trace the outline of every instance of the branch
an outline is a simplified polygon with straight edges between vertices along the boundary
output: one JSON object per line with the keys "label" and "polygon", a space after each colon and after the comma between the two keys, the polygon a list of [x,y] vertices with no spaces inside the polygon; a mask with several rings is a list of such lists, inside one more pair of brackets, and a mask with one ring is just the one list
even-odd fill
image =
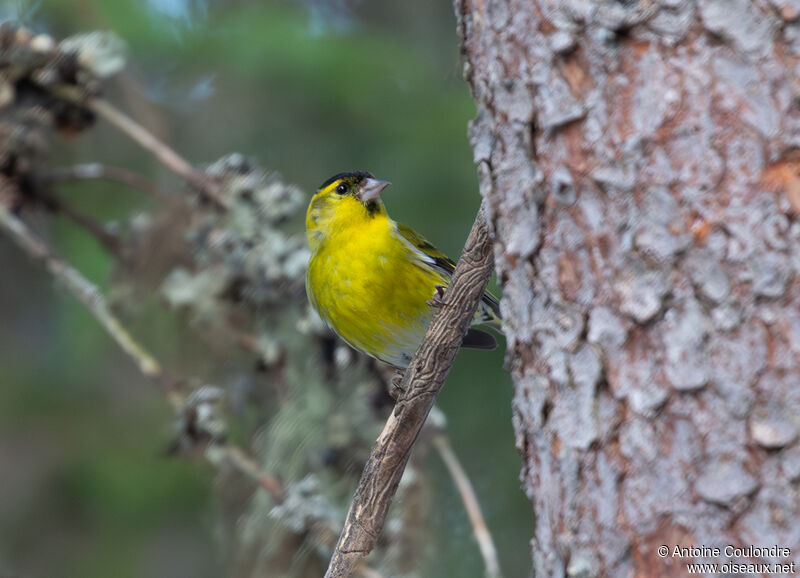
{"label": "branch", "polygon": [[442,434],[436,434],[432,441],[455,483],[472,525],[474,534],[484,561],[487,578],[502,578],[500,567],[495,546],[492,537],[482,513],[475,491],[457,456],[453,450],[446,436]]}
{"label": "branch", "polygon": [[285,489],[279,479],[272,475],[262,471],[255,460],[237,446],[227,445],[210,445],[206,452],[206,457],[209,462],[218,466],[227,463],[234,469],[245,475],[270,494],[274,503],[279,504],[285,500]]}
{"label": "branch", "polygon": [[118,236],[107,229],[104,224],[81,212],[70,205],[65,203],[59,198],[54,196],[49,193],[42,190],[37,190],[33,198],[41,203],[50,211],[62,214],[89,233],[110,253],[117,256],[120,256],[120,240]]}
{"label": "branch", "polygon": [[209,177],[191,165],[170,147],[161,141],[141,125],[109,103],[99,98],[91,98],[86,101],[87,107],[101,117],[118,128],[151,153],[165,166],[183,178],[202,193],[204,197],[221,209],[227,208],[228,204],[221,194],[218,188]]}
{"label": "branch", "polygon": [[[156,383],[164,392],[170,405],[177,411],[183,411],[186,400],[176,389],[178,381],[166,375],[158,361],[139,345],[111,311],[100,289],[69,264],[55,255],[46,242],[39,238],[25,223],[10,212],[4,203],[0,201],[0,230],[4,232],[34,260],[42,262],[50,273],[65,286],[70,293],[89,311],[120,347],[134,362],[141,373]],[[256,462],[237,447],[225,444],[206,452],[207,461],[218,466],[225,462],[244,475],[254,480],[278,501],[283,500],[283,489],[276,477],[260,471]],[[7,179],[0,177],[0,193],[15,186]]]}
{"label": "branch", "polygon": [[406,371],[402,386],[403,393],[371,452],[348,513],[346,521],[326,574],[326,578],[348,578],[355,573],[361,561],[373,548],[382,529],[388,510],[401,478],[412,448],[445,380],[489,280],[493,268],[492,247],[482,208],[478,214],[444,299],[444,303],[434,317],[424,339]]}
{"label": "branch", "polygon": [[47,182],[78,180],[87,180],[100,179],[118,182],[140,190],[153,197],[162,200],[166,199],[167,195],[153,182],[135,172],[119,167],[105,165],[98,163],[86,163],[49,170],[44,177]]}
{"label": "branch", "polygon": [[358,570],[358,574],[359,578],[383,578],[383,575],[371,568],[362,565]]}
{"label": "branch", "polygon": [[[4,204],[0,202],[0,227],[33,259],[42,262],[52,275],[57,278],[76,299],[85,306],[118,345],[136,364],[140,372],[166,390],[171,390],[171,386],[166,381],[160,364],[136,342],[111,311],[101,291],[78,271],[54,254],[48,245],[31,231],[25,223],[12,214]],[[14,186],[3,178],[2,187]]]}
{"label": "branch", "polygon": [[197,189],[205,199],[211,202],[219,209],[225,209],[229,206],[216,183],[205,174],[194,167],[176,152],[141,125],[109,103],[102,99],[95,97],[88,97],[73,86],[62,84],[54,86],[40,86],[56,96],[80,106],[84,106],[122,131],[146,150],[152,153],[157,160]]}

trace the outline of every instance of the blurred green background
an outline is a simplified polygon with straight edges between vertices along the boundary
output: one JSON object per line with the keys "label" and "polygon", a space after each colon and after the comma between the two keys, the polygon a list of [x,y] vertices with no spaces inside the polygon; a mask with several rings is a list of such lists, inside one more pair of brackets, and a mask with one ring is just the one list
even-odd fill
{"label": "blurred green background", "polygon": [[[111,29],[130,45],[127,73],[109,83],[108,97],[194,162],[203,164],[235,150],[251,156],[309,192],[333,173],[362,168],[395,184],[383,194],[392,217],[415,228],[452,256],[458,256],[480,201],[465,127],[476,111],[461,73],[454,15],[450,2],[347,2],[343,0],[280,2],[161,0],[53,0],[0,2],[0,15],[59,38],[86,30]],[[224,577],[226,563],[214,535],[213,470],[200,461],[168,459],[159,455],[171,438],[169,409],[160,394],[143,379],[87,313],[4,238],[0,241],[0,575],[24,577]],[[506,577],[528,576],[533,513],[518,484],[520,460],[515,449],[511,421],[511,385],[500,350],[492,353],[464,351],[459,357],[439,402],[448,417],[450,439],[476,486]],[[439,459],[430,455],[436,485],[431,527],[437,541],[436,554],[424,561],[426,577],[482,577],[482,565],[464,509]],[[101,125],[54,151],[54,165],[96,161],[132,168],[169,187],[177,181],[110,127]],[[112,263],[92,239],[68,223],[42,217],[34,222],[75,266],[107,289]],[[101,219],[122,220],[151,207],[141,194],[114,184],[91,182],[63,188],[65,198]],[[135,332],[173,368],[192,364],[169,318],[153,324],[152,317]]]}

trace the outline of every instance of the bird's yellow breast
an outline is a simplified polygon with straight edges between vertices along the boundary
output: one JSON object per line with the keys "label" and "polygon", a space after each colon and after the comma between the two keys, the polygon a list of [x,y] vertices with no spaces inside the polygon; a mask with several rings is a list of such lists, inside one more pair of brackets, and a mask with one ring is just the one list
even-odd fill
{"label": "bird's yellow breast", "polygon": [[406,367],[423,337],[433,313],[426,301],[433,298],[436,285],[446,285],[446,279],[431,268],[420,266],[412,250],[397,232],[397,225],[383,212],[373,217],[342,222],[328,228],[325,235],[313,250],[307,275],[307,290],[310,300],[326,323],[353,347],[398,367]]}

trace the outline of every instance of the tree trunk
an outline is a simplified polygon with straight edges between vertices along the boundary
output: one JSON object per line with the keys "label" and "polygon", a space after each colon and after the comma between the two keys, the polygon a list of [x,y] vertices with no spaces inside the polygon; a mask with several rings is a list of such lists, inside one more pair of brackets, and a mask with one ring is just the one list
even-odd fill
{"label": "tree trunk", "polygon": [[[793,562],[800,551],[800,447],[797,442],[800,419],[800,221],[800,152],[800,86],[795,77],[800,55],[800,4],[795,0],[672,0],[624,2],[456,0],[468,78],[479,110],[469,132],[495,238],[496,267],[501,281],[510,366],[515,380],[514,424],[525,463],[521,477],[537,518],[532,559],[536,576],[685,576],[690,562]],[[675,557],[674,546],[787,546],[792,554],[752,558],[705,552]],[[661,544],[670,548],[666,559],[657,552]]]}

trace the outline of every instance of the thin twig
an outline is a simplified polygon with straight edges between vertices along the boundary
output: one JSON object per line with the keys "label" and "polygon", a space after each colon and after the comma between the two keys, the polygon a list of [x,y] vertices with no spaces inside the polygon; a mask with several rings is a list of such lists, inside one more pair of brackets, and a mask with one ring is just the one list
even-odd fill
{"label": "thin twig", "polygon": [[133,188],[140,190],[157,199],[164,200],[168,196],[154,182],[133,171],[119,167],[104,165],[100,163],[86,163],[52,169],[46,173],[45,180],[53,182],[60,181],[83,180],[107,180],[121,183]]}
{"label": "thin twig", "polygon": [[228,208],[228,202],[222,195],[216,183],[205,174],[194,167],[170,147],[137,122],[106,101],[96,97],[88,97],[81,91],[71,85],[42,86],[57,97],[87,108],[116,127],[145,149],[153,154],[156,159],[169,169],[184,179],[192,186],[197,189],[202,196],[220,209]]}
{"label": "thin twig", "polygon": [[[89,311],[120,347],[134,362],[141,373],[156,383],[164,392],[170,405],[177,411],[183,410],[185,399],[176,389],[177,380],[166,375],[158,361],[141,346],[135,340],[111,311],[101,291],[72,266],[54,254],[50,247],[0,201],[0,229],[6,233],[32,258],[43,263],[47,269]],[[207,460],[216,464],[223,461],[241,473],[253,479],[276,499],[283,499],[283,489],[277,478],[260,471],[255,461],[244,453],[240,448],[230,445],[219,445],[217,454],[207,452]],[[0,189],[14,186],[4,178],[0,183]]]}
{"label": "thin twig", "polygon": [[269,493],[277,505],[285,500],[285,491],[283,485],[278,478],[261,470],[255,460],[238,447],[229,445],[211,445],[206,452],[207,459],[213,463],[226,462],[234,469],[244,474]]}
{"label": "thin twig", "polygon": [[35,199],[41,201],[48,210],[62,214],[91,234],[106,250],[115,255],[119,255],[120,251],[120,240],[118,236],[107,229],[104,224],[76,209],[70,205],[63,202],[61,199],[41,190],[36,190]]}
{"label": "thin twig", "polygon": [[409,457],[411,450],[444,382],[490,277],[493,264],[491,242],[487,231],[483,209],[478,214],[442,305],[434,317],[424,339],[407,370],[401,387],[403,393],[371,452],[349,510],[345,524],[325,576],[329,578],[348,578],[356,572],[361,561],[374,547],[382,529],[390,505]]}
{"label": "thin twig", "polygon": [[160,364],[135,341],[112,313],[101,291],[79,272],[52,252],[47,244],[32,232],[25,223],[10,213],[4,205],[0,204],[0,227],[31,257],[44,263],[46,267],[67,289],[78,301],[82,303],[106,330],[112,338],[120,347],[136,364],[141,373],[160,385],[164,385],[163,374]]}
{"label": "thin twig", "polygon": [[221,195],[219,189],[207,175],[199,171],[185,160],[175,151],[156,137],[141,125],[106,101],[98,98],[90,98],[86,103],[88,108],[125,133],[144,148],[149,151],[165,166],[183,178],[191,185],[201,191],[206,198],[222,209],[227,208],[228,203]]}
{"label": "thin twig", "polygon": [[472,526],[475,537],[485,564],[487,578],[502,578],[497,552],[492,537],[482,513],[481,508],[474,489],[467,474],[445,435],[439,433],[433,437],[432,443],[439,453],[458,490]]}
{"label": "thin twig", "polygon": [[358,575],[362,578],[384,578],[382,574],[375,570],[362,564],[358,570]]}

